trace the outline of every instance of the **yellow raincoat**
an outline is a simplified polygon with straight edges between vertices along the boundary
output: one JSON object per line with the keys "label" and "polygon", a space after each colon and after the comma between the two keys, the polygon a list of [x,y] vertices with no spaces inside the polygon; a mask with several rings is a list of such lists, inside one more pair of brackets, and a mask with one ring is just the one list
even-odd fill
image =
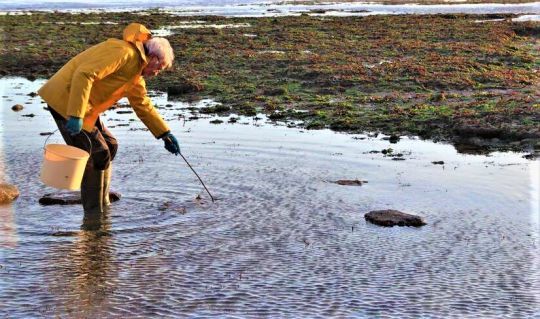
{"label": "yellow raincoat", "polygon": [[83,129],[88,132],[92,130],[99,115],[110,107],[122,97],[127,97],[131,106],[139,118],[148,128],[155,137],[159,137],[167,132],[169,128],[154,107],[147,94],[146,85],[141,73],[148,62],[144,51],[143,42],[150,38],[150,32],[142,25],[135,22],[126,27],[123,33],[123,40],[115,39],[109,39],[88,49],[74,57],[65,65],[39,89],[38,93],[52,108],[66,119],[70,116],[83,118]]}

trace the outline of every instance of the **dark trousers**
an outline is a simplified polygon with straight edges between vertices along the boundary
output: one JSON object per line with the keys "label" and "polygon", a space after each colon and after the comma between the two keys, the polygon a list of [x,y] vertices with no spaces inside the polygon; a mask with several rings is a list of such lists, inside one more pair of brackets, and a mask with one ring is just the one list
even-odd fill
{"label": "dark trousers", "polygon": [[[90,133],[83,131],[73,136],[67,131],[65,127],[67,120],[49,106],[48,108],[52,115],[66,144],[82,149],[90,153],[90,157],[87,166],[96,170],[106,170],[115,156],[118,148],[118,144],[116,139],[104,125],[100,118],[97,119],[94,127]],[[90,140],[91,146],[90,148],[89,140]]]}

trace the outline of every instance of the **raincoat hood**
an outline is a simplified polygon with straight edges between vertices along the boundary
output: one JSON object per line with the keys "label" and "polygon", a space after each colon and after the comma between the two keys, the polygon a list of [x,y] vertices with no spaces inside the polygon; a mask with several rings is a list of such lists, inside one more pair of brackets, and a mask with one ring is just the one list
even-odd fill
{"label": "raincoat hood", "polygon": [[147,59],[144,48],[143,43],[147,41],[151,38],[151,33],[146,27],[141,24],[137,23],[131,23],[124,29],[123,34],[123,40],[132,43],[136,46],[139,51],[144,62],[147,63]]}

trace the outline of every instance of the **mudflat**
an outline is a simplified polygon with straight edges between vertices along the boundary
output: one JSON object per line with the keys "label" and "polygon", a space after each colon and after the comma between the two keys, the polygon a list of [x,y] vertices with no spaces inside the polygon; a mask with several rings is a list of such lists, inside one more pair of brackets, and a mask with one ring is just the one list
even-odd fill
{"label": "mudflat", "polygon": [[175,49],[176,61],[173,69],[148,82],[149,89],[168,91],[170,99],[193,100],[210,97],[222,104],[201,110],[207,113],[253,115],[264,112],[274,121],[296,120],[295,124],[310,129],[326,128],[355,133],[367,131],[396,135],[418,135],[424,138],[449,141],[459,145],[475,145],[488,150],[538,150],[540,133],[540,58],[540,21],[513,21],[514,15],[465,15],[457,14],[336,17],[305,14],[298,16],[251,18],[204,16],[181,17],[156,10],[134,12],[90,13],[33,12],[26,15],[1,15],[2,37],[0,76],[23,76],[30,79],[50,77],[67,61],[81,51],[110,37],[119,38],[125,25],[132,22],[143,23],[157,34],[165,35]]}

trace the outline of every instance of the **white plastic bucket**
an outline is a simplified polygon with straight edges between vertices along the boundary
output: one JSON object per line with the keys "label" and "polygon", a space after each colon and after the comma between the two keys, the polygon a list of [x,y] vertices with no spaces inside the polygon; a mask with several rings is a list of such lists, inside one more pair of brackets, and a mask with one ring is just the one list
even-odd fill
{"label": "white plastic bucket", "polygon": [[41,172],[41,179],[43,183],[49,186],[61,189],[76,190],[80,188],[83,175],[85,170],[86,164],[89,158],[89,153],[76,147],[62,144],[49,144],[45,146],[44,157]]}

